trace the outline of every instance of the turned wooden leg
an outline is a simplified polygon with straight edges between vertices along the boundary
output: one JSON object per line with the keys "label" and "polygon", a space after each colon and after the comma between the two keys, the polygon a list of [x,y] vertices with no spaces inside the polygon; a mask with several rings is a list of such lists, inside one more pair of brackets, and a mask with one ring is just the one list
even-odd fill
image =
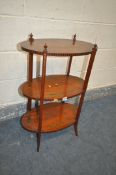
{"label": "turned wooden leg", "polygon": [[30,111],[31,109],[31,99],[28,99],[27,106],[27,111]]}
{"label": "turned wooden leg", "polygon": [[74,126],[75,135],[78,136],[78,134],[77,123],[75,123]]}
{"label": "turned wooden leg", "polygon": [[40,145],[41,133],[36,133],[37,139],[37,152],[39,152]]}

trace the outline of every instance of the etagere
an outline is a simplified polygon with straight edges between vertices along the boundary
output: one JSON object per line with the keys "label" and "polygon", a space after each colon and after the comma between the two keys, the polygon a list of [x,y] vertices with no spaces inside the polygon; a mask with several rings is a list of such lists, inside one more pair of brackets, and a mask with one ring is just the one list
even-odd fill
{"label": "etagere", "polygon": [[[31,33],[29,40],[20,43],[20,45],[22,50],[28,52],[28,59],[29,57],[28,66],[28,80],[20,86],[20,90],[24,96],[28,98],[27,107],[27,112],[22,116],[21,121],[23,128],[29,131],[36,133],[37,137],[37,151],[39,151],[41,135],[41,133],[52,132],[58,131],[73,125],[76,136],[78,135],[77,127],[80,114],[84,99],[90,75],[97,49],[97,46],[98,45],[82,41],[76,40],[76,36],[75,34],[72,40],[68,39],[34,39]],[[55,56],[60,58],[62,62],[63,57],[69,57],[68,65],[66,74],[52,75],[46,75],[46,69],[47,59],[49,59],[49,56]],[[72,60],[74,56],[80,56],[83,55],[90,55],[89,61],[85,77],[84,79],[71,75],[70,76],[70,72]],[[41,75],[36,78],[33,78],[33,57],[34,53],[42,56],[42,71]],[[73,104],[67,103],[66,100],[75,96],[80,96],[78,106]],[[35,106],[36,107],[32,108],[32,100],[35,100]],[[45,101],[49,101],[49,103],[44,103]]]}

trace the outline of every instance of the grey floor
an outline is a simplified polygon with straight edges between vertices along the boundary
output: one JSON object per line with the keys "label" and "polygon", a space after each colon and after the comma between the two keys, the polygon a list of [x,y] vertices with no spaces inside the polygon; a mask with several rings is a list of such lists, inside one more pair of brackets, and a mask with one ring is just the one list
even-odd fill
{"label": "grey floor", "polygon": [[87,102],[84,104],[80,119],[79,126],[79,135],[77,138],[75,135],[72,127],[56,133],[42,135],[42,139],[40,151],[38,154],[36,151],[36,139],[35,134],[30,133],[22,129],[20,125],[20,119],[18,118],[13,119],[6,121],[2,121],[0,124],[0,175],[57,175],[116,175],[116,96],[108,96],[95,101]]}

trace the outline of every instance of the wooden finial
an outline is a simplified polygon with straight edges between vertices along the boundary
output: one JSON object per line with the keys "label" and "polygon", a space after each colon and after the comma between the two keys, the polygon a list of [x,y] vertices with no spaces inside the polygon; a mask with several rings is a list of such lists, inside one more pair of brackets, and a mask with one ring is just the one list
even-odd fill
{"label": "wooden finial", "polygon": [[97,44],[94,44],[94,46],[92,50],[95,51],[97,51],[97,47],[98,49]]}
{"label": "wooden finial", "polygon": [[73,37],[73,45],[75,45],[76,39],[76,33]]}
{"label": "wooden finial", "polygon": [[45,42],[44,48],[44,52],[47,52],[47,47],[48,47],[46,43]]}
{"label": "wooden finial", "polygon": [[31,45],[34,40],[32,32],[29,36],[29,41]]}

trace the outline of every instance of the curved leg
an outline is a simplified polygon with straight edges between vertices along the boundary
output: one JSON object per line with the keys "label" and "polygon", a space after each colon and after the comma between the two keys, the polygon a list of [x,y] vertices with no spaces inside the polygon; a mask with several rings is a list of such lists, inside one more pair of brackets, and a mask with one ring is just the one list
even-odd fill
{"label": "curved leg", "polygon": [[36,133],[37,141],[37,152],[39,152],[40,145],[41,133],[41,125],[40,114],[40,110],[38,102],[38,100],[35,101],[35,105],[38,115],[38,123],[39,121],[38,126],[38,132]]}
{"label": "curved leg", "polygon": [[37,152],[39,152],[40,145],[41,133],[39,132],[40,133],[36,133],[37,139]]}
{"label": "curved leg", "polygon": [[77,121],[74,125],[74,127],[75,135],[78,136],[78,132],[77,125]]}

